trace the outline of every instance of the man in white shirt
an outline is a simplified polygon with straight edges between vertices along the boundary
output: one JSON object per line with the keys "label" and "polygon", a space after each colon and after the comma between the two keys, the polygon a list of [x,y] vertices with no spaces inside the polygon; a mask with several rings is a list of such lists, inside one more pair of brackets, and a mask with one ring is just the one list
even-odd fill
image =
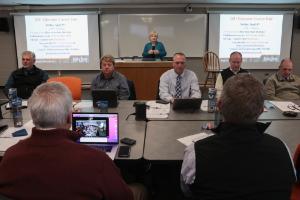
{"label": "man in white shirt", "polygon": [[186,58],[184,54],[182,53],[175,53],[173,57],[173,69],[171,69],[167,71],[160,77],[159,92],[160,99],[161,99],[168,102],[173,102],[175,97],[176,98],[199,98],[201,97],[201,93],[199,87],[198,79],[196,75],[193,71],[186,69],[185,62],[186,64]]}

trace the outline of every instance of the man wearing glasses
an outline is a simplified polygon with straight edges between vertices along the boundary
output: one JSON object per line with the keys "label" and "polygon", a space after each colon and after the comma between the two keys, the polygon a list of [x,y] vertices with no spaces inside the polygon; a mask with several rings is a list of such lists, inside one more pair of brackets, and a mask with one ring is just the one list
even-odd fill
{"label": "man wearing glasses", "polygon": [[193,71],[186,69],[185,62],[186,62],[186,58],[184,54],[185,53],[175,53],[173,57],[173,69],[171,69],[162,74],[161,78],[160,76],[159,93],[160,99],[161,99],[168,102],[173,102],[175,98],[199,98],[201,97],[201,93],[199,87],[198,79],[196,75]]}
{"label": "man wearing glasses", "polygon": [[276,73],[269,77],[265,85],[265,98],[269,100],[296,100],[300,99],[300,77],[297,76],[293,74],[293,63],[291,59],[287,58],[282,60],[280,64],[279,69]]}

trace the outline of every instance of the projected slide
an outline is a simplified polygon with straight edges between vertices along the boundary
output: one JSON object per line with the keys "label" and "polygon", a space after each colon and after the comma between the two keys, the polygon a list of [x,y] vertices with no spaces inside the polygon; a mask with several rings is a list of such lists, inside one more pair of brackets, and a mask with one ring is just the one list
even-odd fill
{"label": "projected slide", "polygon": [[243,56],[244,62],[258,63],[265,62],[279,62],[281,58],[281,42],[282,36],[283,14],[274,15],[264,15],[232,14],[221,14],[220,17],[219,54],[221,62],[226,62],[231,52],[236,51],[242,52]]}
{"label": "projected slide", "polygon": [[25,16],[26,30],[26,34],[27,48],[35,52],[36,54],[38,64],[39,63],[84,63],[88,63],[89,61],[88,24],[87,15],[48,15],[33,15],[31,16]]}

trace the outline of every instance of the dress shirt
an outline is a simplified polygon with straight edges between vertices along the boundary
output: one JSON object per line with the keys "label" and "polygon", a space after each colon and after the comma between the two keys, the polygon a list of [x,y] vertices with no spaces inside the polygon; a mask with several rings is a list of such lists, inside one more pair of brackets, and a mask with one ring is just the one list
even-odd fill
{"label": "dress shirt", "polygon": [[92,80],[91,90],[98,89],[109,89],[116,90],[117,92],[118,98],[121,100],[127,100],[129,97],[129,88],[127,82],[127,80],[125,76],[118,72],[114,71],[111,77],[112,78],[106,79],[105,78],[102,72],[101,71],[93,81]]}
{"label": "dress shirt", "polygon": [[[201,96],[201,92],[200,92],[198,80],[196,75],[193,71],[186,69],[185,69],[183,73],[179,76],[181,76],[181,98],[200,98]],[[175,88],[176,84],[176,80],[178,75],[174,70],[175,69],[171,69],[162,74],[162,75],[160,79],[159,91],[159,95],[161,99],[169,102],[172,102],[175,96],[176,92]]]}

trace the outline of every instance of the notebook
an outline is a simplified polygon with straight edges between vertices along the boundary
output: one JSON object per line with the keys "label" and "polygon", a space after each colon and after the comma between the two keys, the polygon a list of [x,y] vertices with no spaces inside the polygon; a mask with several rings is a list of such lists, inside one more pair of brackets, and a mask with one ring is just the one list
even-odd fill
{"label": "notebook", "polygon": [[97,107],[97,102],[103,100],[107,100],[109,104],[107,105],[110,107],[117,107],[118,103],[118,99],[117,92],[115,90],[101,89],[94,89],[93,91],[92,89],[93,106],[96,107]]}
{"label": "notebook", "polygon": [[78,142],[84,144],[86,144],[95,148],[100,149],[104,151],[113,159],[116,153],[119,141],[119,122],[117,113],[77,113],[75,111],[72,115],[72,131],[80,131],[83,135]]}
{"label": "notebook", "polygon": [[179,99],[175,98],[173,104],[173,110],[188,109],[195,110],[200,109],[201,103],[202,103],[202,99],[200,98],[189,98]]}

